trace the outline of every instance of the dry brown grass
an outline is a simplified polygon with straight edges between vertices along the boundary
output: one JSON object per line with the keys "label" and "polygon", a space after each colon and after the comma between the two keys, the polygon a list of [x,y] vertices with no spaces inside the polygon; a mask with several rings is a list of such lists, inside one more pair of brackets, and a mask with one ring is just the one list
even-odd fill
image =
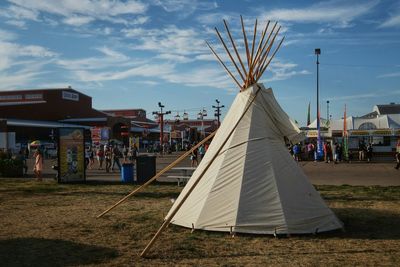
{"label": "dry brown grass", "polygon": [[331,266],[346,265],[371,266],[375,265],[400,266],[400,187],[390,187],[317,186],[320,192],[346,226],[346,233],[336,232],[322,234],[274,238],[270,236],[239,235],[234,238],[225,233],[197,231],[190,235],[191,230],[171,225],[156,243],[148,258],[142,259],[138,256],[162,222],[164,216],[171,206],[171,198],[176,198],[181,189],[174,185],[154,185],[100,219],[95,219],[98,214],[132,190],[135,186],[89,184],[85,185],[59,185],[54,182],[48,181],[41,183],[25,180],[0,180],[0,266],[66,266],[89,265],[112,266],[193,266],[257,266],[274,265]]}

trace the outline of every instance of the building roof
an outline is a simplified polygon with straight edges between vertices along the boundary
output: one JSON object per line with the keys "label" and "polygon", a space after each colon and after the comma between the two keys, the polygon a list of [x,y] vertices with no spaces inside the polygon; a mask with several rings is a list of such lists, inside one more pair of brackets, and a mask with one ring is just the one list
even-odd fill
{"label": "building roof", "polygon": [[12,126],[34,127],[45,128],[83,128],[88,129],[91,127],[80,125],[70,124],[57,122],[49,121],[31,120],[11,119],[7,119],[7,125]]}
{"label": "building roof", "polygon": [[67,90],[74,91],[74,92],[91,98],[91,96],[89,96],[81,92],[76,90],[69,86],[70,87],[60,88],[43,88],[25,89],[16,89],[4,90],[0,92],[0,94],[19,93],[23,93],[47,91],[60,91]]}
{"label": "building roof", "polygon": [[400,104],[396,104],[392,103],[390,104],[382,105],[378,105],[374,106],[373,111],[376,111],[379,115],[392,114],[400,114]]}

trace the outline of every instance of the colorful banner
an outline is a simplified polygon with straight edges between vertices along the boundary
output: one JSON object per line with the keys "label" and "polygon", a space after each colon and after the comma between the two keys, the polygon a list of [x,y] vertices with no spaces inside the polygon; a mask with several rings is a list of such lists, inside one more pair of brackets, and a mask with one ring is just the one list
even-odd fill
{"label": "colorful banner", "polygon": [[348,140],[347,123],[347,107],[345,104],[344,115],[343,133],[343,149],[344,159],[347,160],[349,159],[348,148]]}
{"label": "colorful banner", "polygon": [[58,182],[80,182],[85,181],[85,160],[84,155],[85,151],[84,142],[84,132],[83,128],[59,128],[58,163]]}

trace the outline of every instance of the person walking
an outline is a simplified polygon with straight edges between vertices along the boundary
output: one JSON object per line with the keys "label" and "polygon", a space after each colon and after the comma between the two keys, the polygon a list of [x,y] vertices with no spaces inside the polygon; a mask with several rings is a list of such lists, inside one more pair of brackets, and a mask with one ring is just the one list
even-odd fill
{"label": "person walking", "polygon": [[114,167],[116,164],[121,172],[121,168],[120,159],[122,156],[122,154],[117,145],[115,145],[112,151],[113,158],[112,167],[111,165],[111,170],[114,171]]}
{"label": "person walking", "polygon": [[395,169],[399,170],[400,164],[400,153],[398,150],[395,155],[395,156],[397,163],[395,167]]}
{"label": "person walking", "polygon": [[103,163],[105,158],[104,151],[104,146],[100,146],[100,147],[97,151],[97,157],[99,165],[98,169],[101,170],[103,169]]}
{"label": "person walking", "polygon": [[194,149],[191,153],[190,159],[191,161],[191,167],[197,167],[198,165],[198,149]]}
{"label": "person walking", "polygon": [[329,142],[326,142],[323,147],[324,152],[325,160],[326,163],[330,163],[331,159],[332,150],[330,145]]}
{"label": "person walking", "polygon": [[107,146],[105,149],[104,153],[105,161],[105,168],[106,172],[109,172],[110,171],[111,163],[112,153],[110,147]]}
{"label": "person walking", "polygon": [[204,156],[206,151],[205,152],[205,147],[203,143],[198,149],[199,154],[200,156],[200,160],[202,160]]}
{"label": "person walking", "polygon": [[370,162],[372,161],[373,148],[371,143],[369,143],[366,149],[366,151],[367,161]]}
{"label": "person walking", "polygon": [[42,181],[43,162],[44,160],[43,155],[39,149],[37,149],[33,155],[35,160],[33,171],[36,179],[38,180],[36,181]]}
{"label": "person walking", "polygon": [[361,142],[363,141],[359,142],[358,153],[359,151],[359,161],[363,161],[365,157],[365,146],[363,142]]}
{"label": "person walking", "polygon": [[300,161],[301,148],[300,144],[295,144],[293,147],[293,154],[295,161],[298,161],[296,162]]}

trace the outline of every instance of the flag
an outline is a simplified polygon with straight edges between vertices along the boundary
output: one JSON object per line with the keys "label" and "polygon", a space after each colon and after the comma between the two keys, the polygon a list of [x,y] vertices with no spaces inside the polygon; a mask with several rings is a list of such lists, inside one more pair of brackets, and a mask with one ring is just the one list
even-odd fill
{"label": "flag", "polygon": [[343,140],[343,154],[345,159],[347,160],[349,159],[348,154],[348,141],[347,124],[346,106],[346,104],[345,103],[344,116],[343,133],[342,132]]}
{"label": "flag", "polygon": [[307,126],[311,124],[310,109],[310,101],[308,107],[307,122]]}
{"label": "flag", "polygon": [[318,160],[323,159],[324,156],[323,147],[320,131],[320,112],[318,108],[317,117],[317,143],[316,158],[314,159]]}

